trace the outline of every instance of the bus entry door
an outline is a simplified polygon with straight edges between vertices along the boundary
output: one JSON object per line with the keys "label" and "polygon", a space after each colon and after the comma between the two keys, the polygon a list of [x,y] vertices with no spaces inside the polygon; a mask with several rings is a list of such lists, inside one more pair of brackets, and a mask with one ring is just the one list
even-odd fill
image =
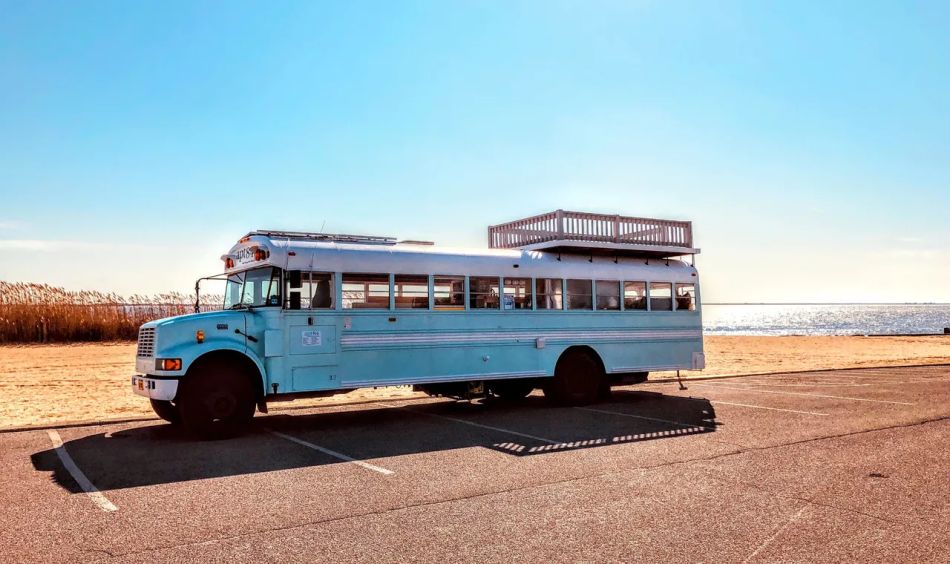
{"label": "bus entry door", "polygon": [[291,392],[303,392],[339,388],[340,382],[337,369],[338,357],[338,342],[336,325],[317,323],[316,317],[300,316],[289,316],[287,358],[290,379]]}

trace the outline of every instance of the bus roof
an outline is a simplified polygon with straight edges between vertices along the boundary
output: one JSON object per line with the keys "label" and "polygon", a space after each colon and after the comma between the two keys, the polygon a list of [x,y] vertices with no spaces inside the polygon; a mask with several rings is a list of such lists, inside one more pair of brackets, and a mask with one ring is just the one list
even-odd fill
{"label": "bus roof", "polygon": [[324,238],[287,236],[287,232],[251,232],[241,240],[221,259],[232,263],[226,272],[231,273],[261,266],[274,266],[289,270],[336,272],[418,274],[559,278],[612,279],[685,282],[696,281],[696,268],[679,260],[591,253],[586,255],[576,253],[568,254],[531,249],[485,249],[442,247],[422,242],[398,242],[391,238],[347,236],[348,240],[334,240],[329,234]]}

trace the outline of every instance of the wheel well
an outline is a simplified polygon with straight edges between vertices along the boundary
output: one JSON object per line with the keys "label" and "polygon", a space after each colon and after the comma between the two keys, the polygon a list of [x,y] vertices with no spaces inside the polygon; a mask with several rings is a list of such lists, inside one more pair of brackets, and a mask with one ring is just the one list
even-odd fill
{"label": "wheel well", "polygon": [[263,400],[264,394],[262,374],[254,362],[247,356],[236,351],[220,350],[205,353],[193,361],[186,372],[185,378],[194,371],[202,369],[206,366],[213,364],[231,367],[249,379],[255,392],[255,401]]}
{"label": "wheel well", "polygon": [[602,374],[606,374],[605,366],[602,359],[595,349],[587,345],[577,345],[569,347],[562,352],[558,359],[558,363],[569,354],[584,353],[594,360],[599,366]]}

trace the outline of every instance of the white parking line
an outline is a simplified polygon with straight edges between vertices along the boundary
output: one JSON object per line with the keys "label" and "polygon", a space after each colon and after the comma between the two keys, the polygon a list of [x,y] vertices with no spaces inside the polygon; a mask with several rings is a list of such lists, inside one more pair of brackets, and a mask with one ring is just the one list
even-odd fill
{"label": "white parking line", "polygon": [[714,404],[720,404],[743,407],[792,413],[819,416],[827,416],[830,414],[796,410],[772,407],[748,404],[730,402],[715,400],[709,400]]}
{"label": "white parking line", "polygon": [[697,424],[688,424],[670,420],[649,417],[620,412],[584,407],[575,407],[575,409],[598,413],[620,416],[646,420],[676,425],[684,427],[693,428],[698,427],[713,430],[715,430],[715,427]]}
{"label": "white parking line", "polygon": [[[874,381],[874,380],[885,381],[895,378],[903,378],[908,376],[907,372],[895,371],[890,371],[882,372],[876,371],[872,372],[862,368],[857,374],[850,371],[832,372],[830,371],[800,374],[799,376],[805,376],[825,379],[826,378],[844,378],[848,379]],[[795,375],[781,375],[784,377],[790,377]]]}
{"label": "white parking line", "polygon": [[277,431],[269,430],[272,434],[295,443],[323,453],[335,458],[354,464],[363,468],[369,470],[385,475],[393,475],[394,471],[370,464],[353,458],[346,455],[289,435]]}
{"label": "white parking line", "polygon": [[399,409],[422,415],[443,419],[476,427],[531,439],[555,445],[566,444],[564,441],[558,441],[520,432],[473,422],[462,419],[420,411],[406,407],[381,403],[382,406]]}
{"label": "white parking line", "polygon": [[[839,383],[824,382],[818,383],[800,383],[774,382],[746,381],[736,382],[731,385],[759,386],[776,387],[867,387],[873,385],[870,383],[843,382]],[[714,384],[720,385],[718,382]]]}
{"label": "white parking line", "polygon": [[860,398],[808,393],[757,389],[745,387],[730,386],[718,384],[712,384],[692,383],[693,386],[703,386],[724,389],[729,389],[743,391],[753,393],[767,393],[789,395],[812,397],[858,401],[900,405],[912,406],[917,404],[913,403],[885,400],[880,400],[864,398]]}
{"label": "white parking line", "polygon": [[101,493],[91,482],[78,467],[72,458],[66,450],[59,433],[55,430],[49,430],[48,435],[58,456],[67,470],[75,481],[86,494],[98,507],[107,512],[116,512],[118,508]]}

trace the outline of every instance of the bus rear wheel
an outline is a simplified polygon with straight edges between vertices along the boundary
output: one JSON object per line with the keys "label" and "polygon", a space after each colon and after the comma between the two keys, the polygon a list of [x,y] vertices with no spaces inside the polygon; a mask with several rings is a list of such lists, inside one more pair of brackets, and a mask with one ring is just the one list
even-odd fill
{"label": "bus rear wheel", "polygon": [[566,351],[557,362],[553,378],[548,379],[543,388],[545,396],[556,404],[571,406],[590,404],[596,401],[604,383],[604,374],[600,364],[588,351],[575,349]]}
{"label": "bus rear wheel", "polygon": [[204,439],[215,439],[233,436],[245,428],[253,418],[255,408],[254,393],[250,380],[239,370],[227,363],[211,362],[195,368],[193,372],[186,377],[179,404],[182,420],[187,430]]}
{"label": "bus rear wheel", "polygon": [[489,389],[492,394],[506,401],[517,401],[525,398],[535,389],[536,385],[534,381],[530,379],[514,379],[510,380],[500,380],[489,383]]}
{"label": "bus rear wheel", "polygon": [[158,417],[174,425],[177,425],[181,423],[181,415],[177,407],[169,401],[151,399],[150,402],[154,412],[155,412]]}

